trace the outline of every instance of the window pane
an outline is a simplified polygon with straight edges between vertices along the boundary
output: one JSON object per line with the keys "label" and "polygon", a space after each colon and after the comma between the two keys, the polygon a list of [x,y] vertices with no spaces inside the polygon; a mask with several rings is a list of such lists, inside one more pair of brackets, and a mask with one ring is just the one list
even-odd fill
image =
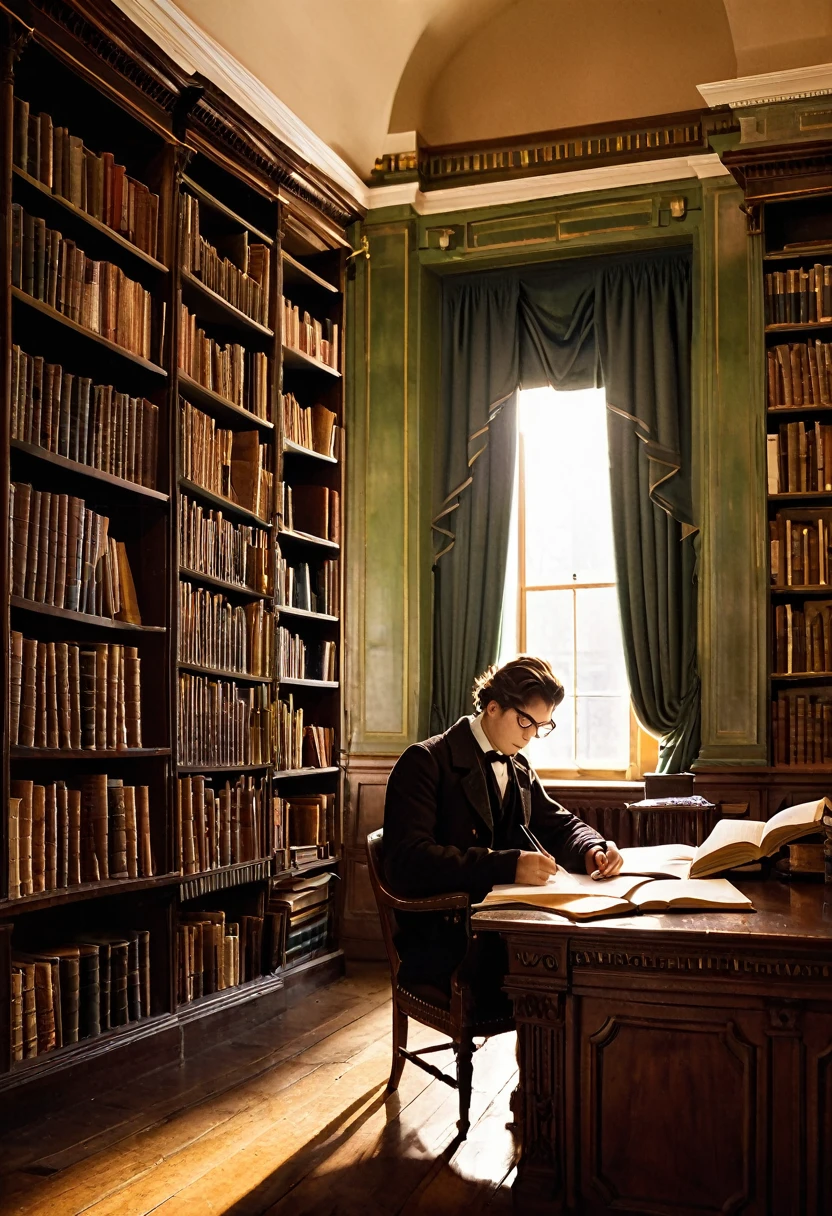
{"label": "window pane", "polygon": [[574,769],[577,764],[574,745],[575,739],[575,699],[571,696],[567,696],[555,711],[554,718],[558,726],[548,738],[532,740],[524,752],[535,769]]}
{"label": "window pane", "polygon": [[579,696],[595,693],[627,693],[628,688],[625,670],[616,587],[577,590],[577,691]]}
{"label": "window pane", "polygon": [[582,582],[610,582],[615,580],[612,534],[605,399],[603,390],[556,393],[549,388],[520,394],[520,428],[524,438],[526,562],[526,586]]}
{"label": "window pane", "polygon": [[569,695],[573,695],[575,686],[574,663],[573,593],[569,591],[526,592],[526,635],[525,648],[527,653],[537,654],[547,659]]}
{"label": "window pane", "polygon": [[577,727],[577,762],[579,767],[589,769],[625,769],[629,763],[630,749],[630,717],[629,696],[623,695],[618,697],[588,696],[578,698]]}

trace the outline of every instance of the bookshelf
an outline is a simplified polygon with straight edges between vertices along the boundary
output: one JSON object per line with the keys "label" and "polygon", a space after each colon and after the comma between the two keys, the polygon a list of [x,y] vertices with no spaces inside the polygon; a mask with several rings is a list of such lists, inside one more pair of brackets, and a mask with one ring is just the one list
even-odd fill
{"label": "bookshelf", "polygon": [[[293,972],[298,993],[339,973],[335,881],[341,850],[342,597],[340,527],[343,474],[343,278],[349,205],[324,179],[286,161],[287,150],[214,89],[170,76],[170,62],[112,6],[69,0],[79,19],[70,34],[35,6],[26,6],[27,27],[9,10],[3,19],[2,160],[4,303],[0,336],[11,372],[2,400],[4,730],[0,872],[0,1091],[90,1076],[107,1053],[169,1052],[173,1027],[189,1042],[216,1017],[252,1017],[253,1001],[280,1000]],[[282,484],[327,501],[326,527],[320,536],[283,528]],[[286,425],[285,393],[337,435],[324,451]],[[283,689],[276,650],[281,627],[306,647],[308,667]],[[286,599],[280,571],[306,564],[303,598]],[[286,333],[282,300],[289,286],[303,332]],[[293,753],[277,723],[290,699]]]}

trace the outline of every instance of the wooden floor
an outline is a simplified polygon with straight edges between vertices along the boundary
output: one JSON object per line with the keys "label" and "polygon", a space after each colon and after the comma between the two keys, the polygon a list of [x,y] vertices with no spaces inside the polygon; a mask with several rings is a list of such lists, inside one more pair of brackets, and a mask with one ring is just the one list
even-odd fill
{"label": "wooden floor", "polygon": [[[175,1068],[164,1069],[4,1136],[0,1148],[0,1214],[14,1216],[142,1216],[146,1213],[185,1216],[232,1213],[236,1216],[321,1216],[466,1213],[506,1214],[511,1210],[514,1144],[506,1125],[516,1076],[513,1034],[492,1039],[475,1055],[471,1129],[462,1145],[456,1137],[457,1093],[407,1063],[398,1094],[384,1100],[390,1064],[390,1011],[388,971],[370,965],[352,967],[345,978],[279,1016]],[[409,1046],[423,1046],[439,1037],[412,1023]],[[440,1067],[452,1068],[452,1055],[429,1056]]]}

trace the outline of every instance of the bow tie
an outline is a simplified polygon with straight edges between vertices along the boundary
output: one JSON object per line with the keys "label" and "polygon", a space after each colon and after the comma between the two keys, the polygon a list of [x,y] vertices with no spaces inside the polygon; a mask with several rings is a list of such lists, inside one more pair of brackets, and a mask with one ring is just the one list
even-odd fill
{"label": "bow tie", "polygon": [[492,764],[496,763],[506,765],[509,763],[510,757],[495,750],[489,750],[484,753],[484,757],[485,761]]}

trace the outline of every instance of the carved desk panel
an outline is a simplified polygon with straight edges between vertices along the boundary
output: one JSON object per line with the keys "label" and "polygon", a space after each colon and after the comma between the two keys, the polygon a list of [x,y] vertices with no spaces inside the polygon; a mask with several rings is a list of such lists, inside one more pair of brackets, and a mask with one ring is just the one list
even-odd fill
{"label": "carved desk panel", "polygon": [[574,924],[557,915],[531,909],[480,912],[473,919],[478,930],[499,931],[507,943],[510,969],[505,985],[514,1002],[520,1048],[520,1112],[523,1148],[514,1190],[516,1210],[525,1214],[696,1216],[716,1213],[756,1216],[828,1216],[832,1211],[832,893],[818,885],[787,886],[775,882],[743,884],[757,912],[645,915]]}

